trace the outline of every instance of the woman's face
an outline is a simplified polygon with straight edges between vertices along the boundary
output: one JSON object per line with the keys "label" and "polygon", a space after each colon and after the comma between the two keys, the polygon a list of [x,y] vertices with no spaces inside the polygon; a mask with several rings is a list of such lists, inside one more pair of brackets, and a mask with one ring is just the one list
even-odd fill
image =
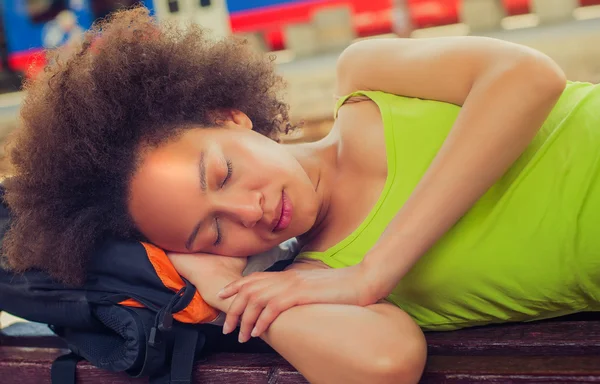
{"label": "woman's face", "polygon": [[141,233],[156,245],[166,250],[177,252],[203,252],[231,256],[248,256],[267,250],[288,239],[302,234],[310,229],[316,219],[319,203],[314,184],[295,157],[281,145],[251,130],[252,125],[247,116],[236,111],[221,127],[188,129],[175,139],[156,148],[144,150],[140,164],[130,184],[129,212]]}

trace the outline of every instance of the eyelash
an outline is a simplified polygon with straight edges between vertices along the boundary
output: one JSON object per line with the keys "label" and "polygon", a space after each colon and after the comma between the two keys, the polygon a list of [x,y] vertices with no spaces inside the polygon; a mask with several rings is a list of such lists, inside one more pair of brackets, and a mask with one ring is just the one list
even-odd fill
{"label": "eyelash", "polygon": [[233,163],[229,160],[226,161],[227,167],[227,174],[220,187],[222,188],[230,178],[233,170],[232,164]]}

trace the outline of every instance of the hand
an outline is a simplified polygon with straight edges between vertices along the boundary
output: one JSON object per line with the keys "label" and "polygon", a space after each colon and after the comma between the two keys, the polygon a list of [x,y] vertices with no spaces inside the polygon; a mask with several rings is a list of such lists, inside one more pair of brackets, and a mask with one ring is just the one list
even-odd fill
{"label": "hand", "polygon": [[220,287],[228,283],[236,280],[240,278],[247,263],[247,258],[243,257],[228,257],[202,253],[190,254],[185,254],[167,253],[169,259],[179,274],[187,279],[195,286],[202,297],[209,305],[222,311],[229,307],[228,303],[218,298],[217,293]]}
{"label": "hand", "polygon": [[223,299],[236,295],[228,310],[223,332],[227,334],[235,329],[241,315],[241,321],[239,337],[240,342],[248,341],[251,337],[258,337],[265,331],[280,313],[294,306],[315,303],[346,304],[364,306],[374,303],[380,299],[376,294],[364,268],[360,265],[337,269],[291,269],[281,272],[269,272],[255,273],[240,279],[228,285],[219,293],[219,297]]}

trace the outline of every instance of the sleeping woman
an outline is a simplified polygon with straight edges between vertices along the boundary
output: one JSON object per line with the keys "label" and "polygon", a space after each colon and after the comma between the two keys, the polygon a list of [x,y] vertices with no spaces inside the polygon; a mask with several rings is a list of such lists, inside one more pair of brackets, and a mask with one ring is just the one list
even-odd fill
{"label": "sleeping woman", "polygon": [[[281,99],[283,83],[269,59],[251,52],[244,43],[231,39],[212,41],[198,25],[183,29],[157,23],[142,7],[118,13],[89,30],[75,55],[53,58],[43,73],[27,84],[22,119],[11,156],[15,174],[6,181],[7,200],[16,218],[3,243],[5,258],[16,271],[40,267],[65,283],[82,283],[91,248],[105,237],[144,240],[167,251],[176,269],[196,286],[206,302],[226,315],[223,331],[227,334],[239,326],[241,343],[255,336],[265,340],[313,383],[415,383],[421,376],[427,354],[423,331],[446,330],[497,323],[536,320],[600,308],[600,86],[566,80],[563,71],[546,55],[526,47],[488,38],[376,39],[353,44],[339,56],[333,110],[336,118],[329,134],[317,142],[282,145],[278,137],[294,128],[288,120],[288,107]],[[296,237],[301,252],[286,270],[242,275],[248,256],[266,251]]]}

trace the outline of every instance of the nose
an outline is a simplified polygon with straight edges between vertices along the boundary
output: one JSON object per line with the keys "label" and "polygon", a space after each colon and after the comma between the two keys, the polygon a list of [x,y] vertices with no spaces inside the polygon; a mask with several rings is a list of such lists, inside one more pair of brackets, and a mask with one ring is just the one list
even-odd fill
{"label": "nose", "polygon": [[252,228],[263,218],[263,195],[258,191],[245,191],[243,193],[228,196],[222,203],[222,211],[235,220],[241,223],[245,228]]}

